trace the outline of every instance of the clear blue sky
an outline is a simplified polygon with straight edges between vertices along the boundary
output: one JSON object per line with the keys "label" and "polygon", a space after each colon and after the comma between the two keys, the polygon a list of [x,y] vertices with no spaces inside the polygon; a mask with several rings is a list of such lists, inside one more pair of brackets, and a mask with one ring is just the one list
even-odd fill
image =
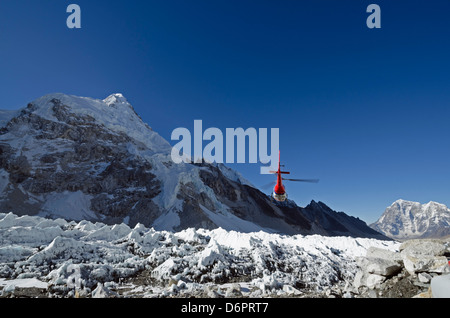
{"label": "clear blue sky", "polygon": [[[408,1],[265,0],[185,0],[181,1],[83,0],[1,0],[0,5],[0,109],[16,109],[47,93],[59,92],[102,99],[114,92],[123,93],[146,122],[169,141],[173,128],[182,127],[193,129],[193,119],[202,119],[204,127],[280,128],[280,146],[285,167],[297,178],[320,178],[319,184],[287,184],[288,195],[303,207],[312,200],[322,201],[332,208],[360,218],[369,223],[375,221],[392,202],[400,198],[424,203],[432,200],[450,205],[450,0]],[[235,168],[256,185],[270,183],[272,176],[259,175],[260,164],[233,164]],[[72,31],[66,27],[66,8],[72,2],[81,6],[82,29]],[[372,2],[381,6],[381,29],[368,29],[366,8]]]}

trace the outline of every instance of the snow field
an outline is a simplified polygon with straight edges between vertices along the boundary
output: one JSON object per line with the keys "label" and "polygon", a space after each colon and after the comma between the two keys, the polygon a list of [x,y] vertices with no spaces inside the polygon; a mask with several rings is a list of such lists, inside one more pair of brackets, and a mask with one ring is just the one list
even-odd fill
{"label": "snow field", "polygon": [[[258,289],[260,293],[270,293],[276,291],[307,286],[319,290],[340,282],[351,281],[357,270],[356,257],[365,255],[367,249],[372,246],[398,251],[399,243],[362,238],[311,236],[287,236],[263,232],[243,233],[221,229],[210,230],[190,229],[178,232],[157,231],[139,224],[132,228],[125,224],[108,225],[86,221],[70,222],[60,219],[53,220],[35,216],[22,216],[0,213],[0,279],[14,280],[23,279],[34,279],[48,284],[53,292],[63,295],[70,295],[72,287],[92,292],[100,282],[106,286],[115,286],[143,273],[149,273],[149,281],[165,295],[185,291],[210,284],[228,284],[232,282],[244,282],[248,289]],[[145,295],[145,288],[138,286],[134,289],[142,289]],[[154,288],[151,296],[157,296]]]}

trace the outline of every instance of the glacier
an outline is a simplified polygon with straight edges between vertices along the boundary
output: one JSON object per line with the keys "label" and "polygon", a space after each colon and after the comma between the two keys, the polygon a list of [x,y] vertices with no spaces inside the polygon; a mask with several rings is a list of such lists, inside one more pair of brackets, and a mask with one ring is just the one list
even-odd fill
{"label": "glacier", "polygon": [[[74,297],[78,295],[91,296],[96,289],[106,288],[119,297],[183,297],[208,291],[215,285],[215,293],[223,293],[232,284],[238,282],[248,297],[259,297],[286,296],[292,293],[299,297],[308,295],[306,291],[320,291],[335,285],[345,285],[352,281],[357,270],[356,258],[364,256],[368,248],[377,247],[398,252],[399,243],[368,238],[332,237],[317,235],[283,235],[261,231],[246,233],[219,228],[213,230],[189,228],[178,232],[160,231],[138,224],[132,228],[125,224],[109,225],[85,220],[69,222],[63,219],[48,219],[38,216],[18,216],[12,213],[0,213],[0,286],[4,295],[13,291],[15,285],[47,286],[48,297]],[[78,274],[76,284],[71,284],[75,269]]]}

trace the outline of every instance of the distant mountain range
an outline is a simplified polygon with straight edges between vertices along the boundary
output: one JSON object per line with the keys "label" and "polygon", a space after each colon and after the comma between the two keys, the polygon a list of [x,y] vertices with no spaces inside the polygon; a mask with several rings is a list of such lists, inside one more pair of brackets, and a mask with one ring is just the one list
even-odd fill
{"label": "distant mountain range", "polygon": [[437,238],[450,236],[450,210],[446,205],[431,201],[425,204],[409,201],[401,200],[397,200],[392,205],[387,208],[377,222],[370,225],[371,228],[391,238],[399,240],[421,238]]}
{"label": "distant mountain range", "polygon": [[79,221],[85,219],[110,224],[125,223],[132,227],[139,223],[160,230],[178,231],[189,227],[210,229],[219,228],[244,232],[263,231],[287,234],[317,234],[333,236],[339,235],[385,239],[386,237],[367,226],[363,221],[340,212],[335,212],[323,203],[313,201],[304,208],[297,206],[294,202],[276,203],[268,196],[254,187],[237,172],[221,164],[175,164],[171,159],[171,145],[141,119],[122,94],[114,94],[103,100],[73,96],[58,93],[44,96],[28,104],[25,108],[15,111],[0,111],[0,212],[12,212],[18,215],[35,215]]}

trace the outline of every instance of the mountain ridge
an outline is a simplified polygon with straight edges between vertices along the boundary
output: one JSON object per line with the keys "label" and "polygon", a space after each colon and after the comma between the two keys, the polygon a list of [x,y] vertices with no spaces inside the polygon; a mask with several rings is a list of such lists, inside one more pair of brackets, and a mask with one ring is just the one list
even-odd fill
{"label": "mountain ridge", "polygon": [[261,230],[286,234],[310,234],[359,236],[386,239],[386,237],[369,228],[364,222],[332,210],[324,204],[313,201],[305,208],[298,207],[292,200],[282,204],[274,202],[271,198],[254,187],[237,172],[221,164],[175,164],[171,159],[171,145],[141,119],[132,106],[122,94],[113,94],[102,100],[57,93],[43,96],[30,103],[12,116],[9,111],[0,132],[0,210],[21,215],[25,214],[55,217],[95,220],[110,224],[123,223],[133,226],[139,223],[161,230],[179,230],[191,227],[211,229],[219,227],[247,232]]}
{"label": "mountain ridge", "polygon": [[440,238],[450,235],[450,210],[446,205],[433,201],[422,204],[418,202],[399,199],[386,208],[384,212],[377,221],[368,226],[383,234],[394,239],[398,239],[402,240],[407,239],[430,238]]}

